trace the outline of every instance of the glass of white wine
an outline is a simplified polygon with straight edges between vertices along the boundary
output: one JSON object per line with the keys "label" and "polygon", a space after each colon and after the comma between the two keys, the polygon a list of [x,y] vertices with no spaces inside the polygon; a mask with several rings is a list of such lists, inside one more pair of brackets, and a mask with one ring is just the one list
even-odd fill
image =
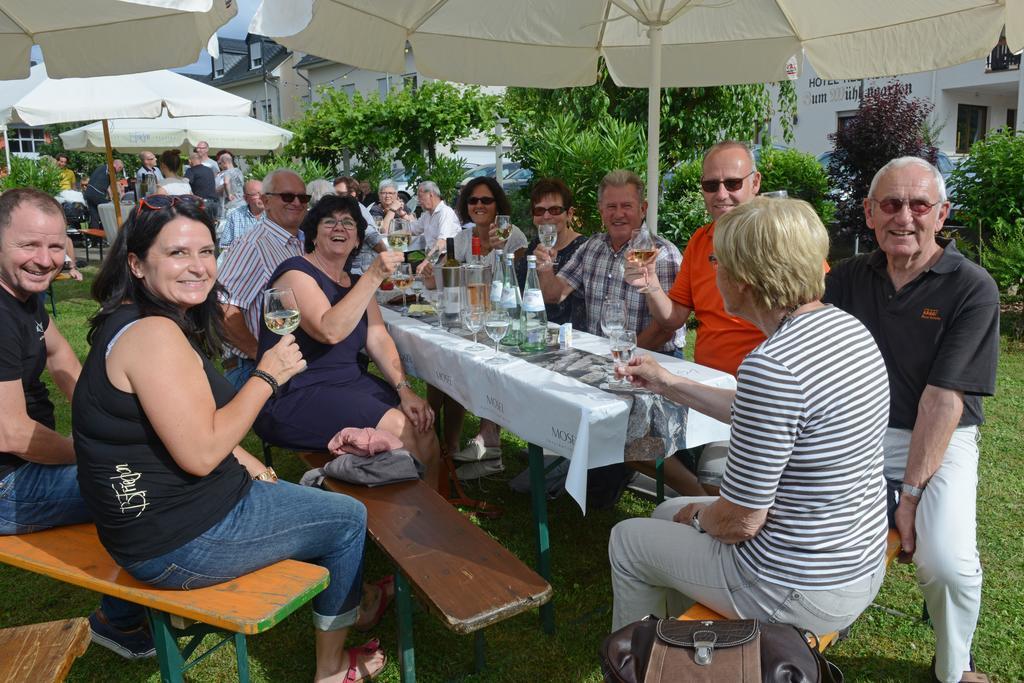
{"label": "glass of white wine", "polygon": [[264,291],[263,305],[264,319],[266,326],[271,332],[283,336],[293,332],[300,324],[300,314],[293,291],[289,287],[279,289],[269,289]]}
{"label": "glass of white wine", "polygon": [[497,215],[495,223],[496,224],[497,236],[503,241],[507,240],[510,237],[512,228],[511,217],[507,215]]}
{"label": "glass of white wine", "polygon": [[387,236],[387,241],[391,249],[404,252],[408,250],[410,239],[410,234],[408,228],[408,222],[402,219],[394,219],[391,230]]}
{"label": "glass of white wine", "polygon": [[[637,266],[643,266],[656,252],[656,246],[650,234],[646,228],[641,227],[633,236],[627,248],[626,259]],[[647,271],[644,268],[644,291],[649,287]]]}
{"label": "glass of white wine", "polygon": [[474,344],[465,349],[472,353],[486,352],[489,348],[479,343],[478,336],[479,331],[483,328],[486,314],[485,308],[481,306],[477,306],[465,305],[460,312],[464,328],[473,334],[473,338]]}
{"label": "glass of white wine", "polygon": [[538,238],[540,243],[547,248],[553,249],[557,241],[557,226],[553,224],[542,224],[537,227],[538,233]]}
{"label": "glass of white wine", "polygon": [[503,364],[509,362],[510,358],[502,355],[499,349],[500,340],[507,334],[511,322],[508,314],[505,309],[497,308],[487,312],[484,318],[484,328],[487,335],[495,344],[495,355],[487,361],[493,364]]}
{"label": "glass of white wine", "polygon": [[[618,372],[623,372],[630,361],[637,346],[636,333],[631,330],[624,330],[619,332],[612,338],[611,351],[614,367]],[[630,382],[624,378],[619,380],[613,378],[609,383],[610,386],[617,387],[627,387],[631,386]]]}
{"label": "glass of white wine", "polygon": [[413,276],[411,264],[407,263],[399,263],[390,277],[391,282],[402,292],[402,299],[403,305],[401,313],[404,315],[408,314],[408,308],[406,294],[406,289],[413,283]]}

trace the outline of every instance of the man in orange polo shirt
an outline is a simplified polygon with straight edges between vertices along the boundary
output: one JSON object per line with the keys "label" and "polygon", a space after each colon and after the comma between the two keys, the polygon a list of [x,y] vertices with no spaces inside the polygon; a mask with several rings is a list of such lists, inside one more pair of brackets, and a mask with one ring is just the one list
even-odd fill
{"label": "man in orange polo shirt", "polygon": [[[694,356],[695,362],[735,375],[742,359],[766,337],[750,322],[726,314],[716,283],[713,237],[715,220],[759,194],[761,178],[749,147],[739,141],[722,141],[710,148],[704,157],[701,188],[706,208],[713,220],[695,231],[685,248],[681,269],[667,294],[651,270],[644,278],[644,265],[628,264],[624,278],[646,294],[648,307],[657,323],[667,330],[674,331],[682,327],[693,311],[699,321]],[[706,445],[697,466],[697,478],[690,474],[693,486],[679,493],[693,495],[702,489],[716,494],[723,473],[728,442],[717,442]],[[671,468],[674,480],[686,479],[682,465],[674,457],[665,462],[667,481]]]}

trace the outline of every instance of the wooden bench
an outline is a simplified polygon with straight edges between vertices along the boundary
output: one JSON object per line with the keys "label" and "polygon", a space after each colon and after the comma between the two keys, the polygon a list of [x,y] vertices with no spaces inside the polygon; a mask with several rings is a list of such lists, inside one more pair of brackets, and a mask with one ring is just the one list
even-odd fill
{"label": "wooden bench", "polygon": [[[695,604],[677,618],[681,620],[693,621],[698,620],[723,620],[728,618],[699,603]],[[886,561],[887,568],[899,554],[900,548],[900,539],[897,530],[890,529],[887,536]],[[818,635],[817,646],[822,653],[829,647],[842,639],[841,634],[845,635],[841,630]]]}
{"label": "wooden bench", "polygon": [[[187,591],[154,589],[136,580],[118,566],[103,547],[93,524],[79,524],[24,535],[0,537],[0,561],[77,586],[145,606],[149,617],[163,681],[179,683],[183,680],[183,673],[207,654],[233,640],[235,646],[239,681],[246,682],[249,677],[245,636],[269,630],[327,586],[329,573],[324,568],[298,561],[286,560],[234,580],[214,586]],[[189,661],[205,635],[216,632],[224,636],[216,645]],[[186,647],[178,649],[177,637],[189,637]],[[186,626],[177,619],[197,622]]]}
{"label": "wooden bench", "polygon": [[84,617],[9,628],[0,630],[0,680],[9,683],[57,683],[65,679],[75,659],[85,653],[90,641],[90,631],[88,621]]}
{"label": "wooden bench", "polygon": [[89,260],[89,252],[90,246],[98,246],[100,260],[103,261],[103,251],[106,244],[107,237],[104,229],[90,228],[80,230],[80,234],[83,235],[83,239],[86,255],[86,259]]}
{"label": "wooden bench", "polygon": [[[422,604],[449,629],[460,634],[475,633],[475,660],[477,672],[483,668],[484,652],[483,628],[548,602],[552,596],[551,585],[500,544],[475,525],[447,501],[422,481],[407,482],[374,488],[352,485],[327,477],[324,486],[329,490],[345,494],[361,501],[366,506],[368,535],[396,567],[396,602],[401,680],[408,683],[415,681],[415,669],[410,588]],[[302,452],[297,456],[311,468],[322,467],[331,457],[324,452]]]}

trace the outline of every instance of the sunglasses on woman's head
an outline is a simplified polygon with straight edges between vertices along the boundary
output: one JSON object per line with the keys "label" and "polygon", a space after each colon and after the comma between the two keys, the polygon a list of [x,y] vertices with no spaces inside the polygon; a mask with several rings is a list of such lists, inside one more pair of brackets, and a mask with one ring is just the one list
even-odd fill
{"label": "sunglasses on woman's head", "polygon": [[297,198],[301,204],[308,204],[311,199],[311,195],[305,193],[279,192],[265,192],[264,194],[268,196],[278,196],[284,203],[289,204],[293,202]]}
{"label": "sunglasses on woman's head", "polygon": [[139,200],[139,207],[151,210],[162,210],[178,204],[189,205],[194,205],[201,209],[205,209],[205,202],[201,197],[194,195],[164,195],[154,194]]}
{"label": "sunglasses on woman's head", "polygon": [[495,203],[495,198],[483,196],[484,197],[469,197],[467,200],[467,204],[470,205],[482,204],[485,206],[489,206]]}

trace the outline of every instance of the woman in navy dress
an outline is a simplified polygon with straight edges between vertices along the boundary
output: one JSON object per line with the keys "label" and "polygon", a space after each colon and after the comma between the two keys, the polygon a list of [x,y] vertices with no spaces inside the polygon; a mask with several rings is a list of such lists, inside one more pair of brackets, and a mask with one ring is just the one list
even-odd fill
{"label": "woman in navy dress", "polygon": [[[383,251],[361,277],[347,271],[365,236],[366,222],[354,198],[327,195],[311,209],[300,227],[304,234],[306,255],[286,259],[270,278],[269,288],[292,288],[301,314],[300,326],[294,334],[308,366],[305,372],[293,378],[263,409],[254,426],[259,436],[272,443],[299,449],[325,449],[331,437],[344,427],[373,427],[393,434],[426,466],[426,481],[434,486],[438,480],[439,446],[433,431],[433,410],[409,387],[395,344],[389,335],[374,296],[378,287],[403,260],[402,252]],[[276,343],[278,337],[264,326],[260,332],[259,357]],[[357,355],[364,348],[384,378],[369,374]]]}

